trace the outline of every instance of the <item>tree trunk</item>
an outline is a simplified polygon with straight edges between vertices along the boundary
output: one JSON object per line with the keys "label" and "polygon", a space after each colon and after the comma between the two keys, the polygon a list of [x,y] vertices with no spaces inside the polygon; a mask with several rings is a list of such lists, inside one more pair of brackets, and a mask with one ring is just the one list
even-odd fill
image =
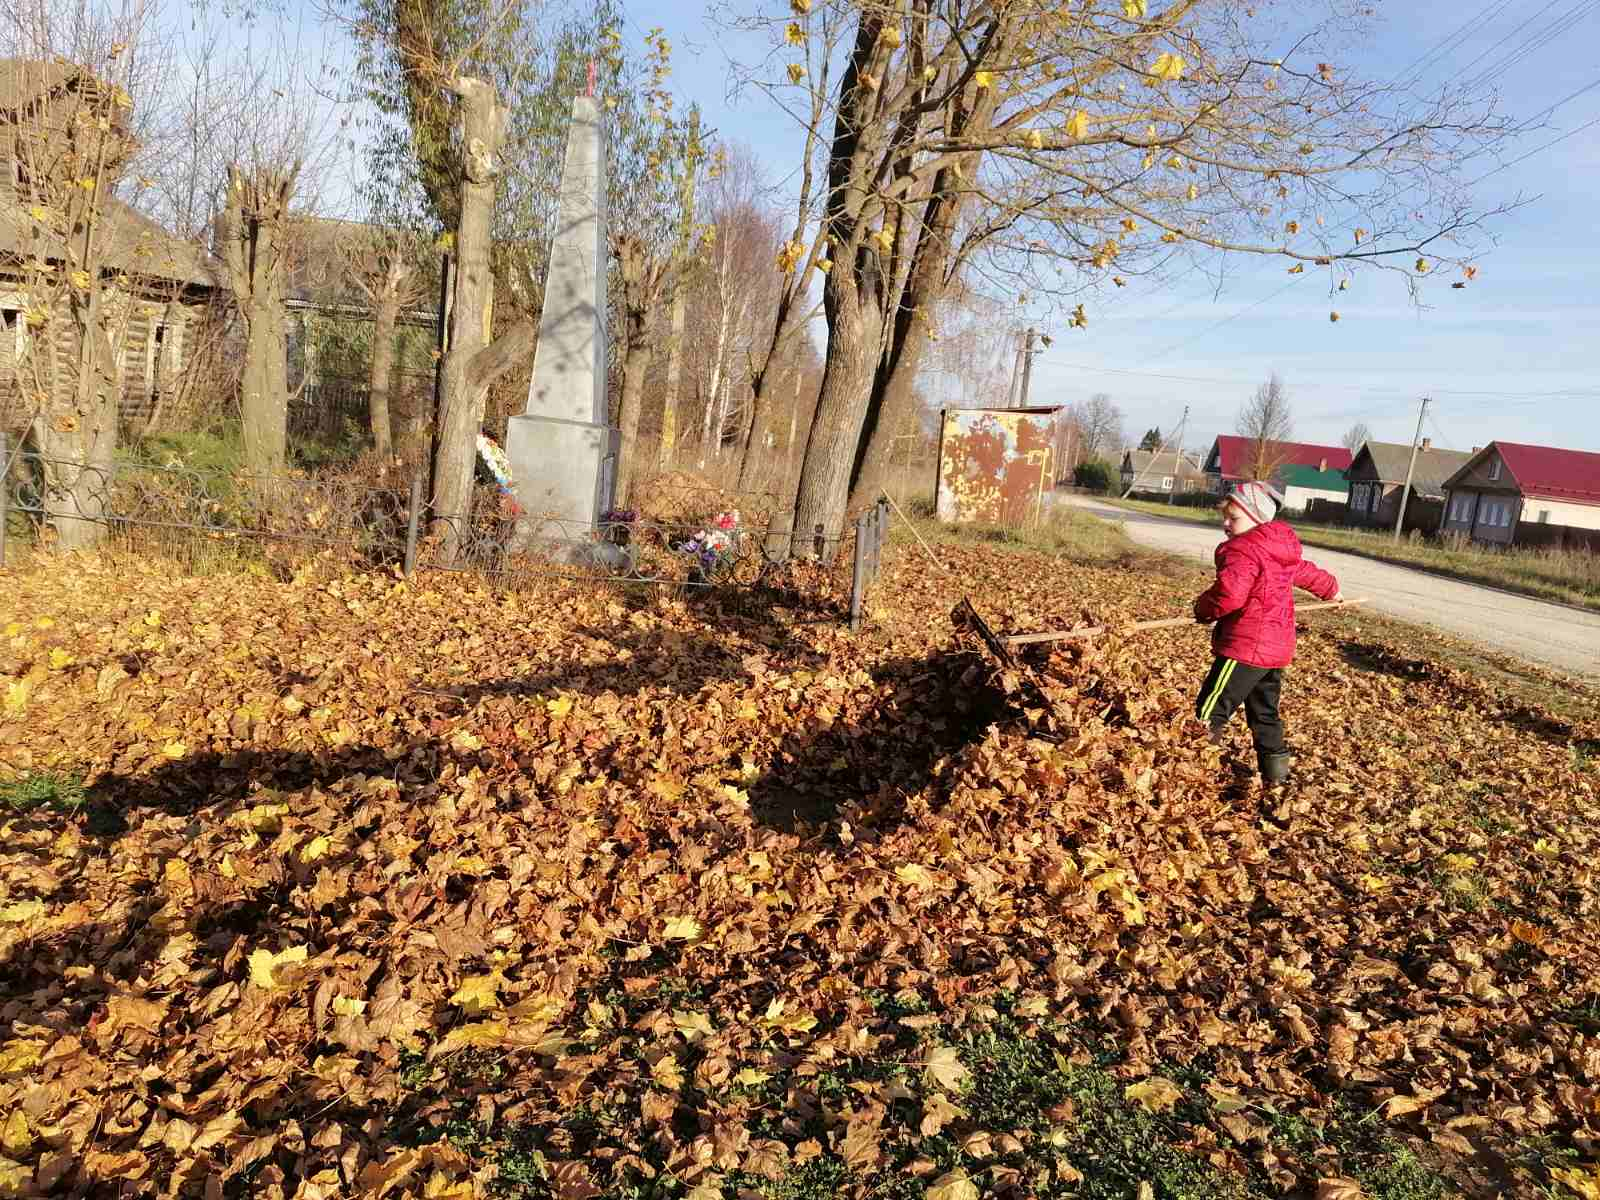
{"label": "tree trunk", "polygon": [[679,261],[672,303],[670,336],[667,349],[668,359],[657,465],[660,472],[671,470],[675,462],[678,406],[681,383],[684,335],[686,320],[686,288],[685,284],[686,262]]}
{"label": "tree trunk", "polygon": [[379,298],[376,310],[369,384],[369,417],[376,453],[384,459],[391,455],[393,433],[390,402],[395,349],[395,332],[400,304],[400,296],[394,287],[387,287]]}
{"label": "tree trunk", "polygon": [[250,471],[261,476],[282,473],[286,455],[287,413],[287,338],[282,297],[268,294],[241,299],[241,311],[247,330],[241,399],[245,461]]}
{"label": "tree trunk", "polygon": [[621,303],[623,331],[619,346],[621,383],[618,422],[620,429],[619,455],[613,487],[614,506],[626,508],[636,468],[637,438],[641,412],[644,380],[654,353],[653,340],[660,290],[665,275],[660,263],[652,262],[644,243],[636,235],[620,234],[610,240],[618,261],[623,293]]}
{"label": "tree trunk", "polygon": [[[958,165],[943,169],[935,176],[903,288],[895,304],[887,349],[876,375],[852,474],[851,505],[870,503],[882,489],[892,457],[894,436],[907,425],[917,421],[915,384],[929,336],[929,320],[957,272],[953,268],[957,227],[969,193],[963,179],[975,176],[979,166],[979,155],[968,155]],[[980,89],[973,108],[960,107],[953,118],[957,134],[972,121],[988,122],[994,110],[993,89]]]}
{"label": "tree trunk", "polygon": [[[106,517],[117,432],[117,400],[121,386],[106,339],[111,335],[100,290],[96,289],[72,305],[72,336],[76,338],[76,376],[71,385],[72,409],[39,416],[34,425],[35,440],[45,461],[43,506],[62,550],[88,549],[107,534]],[[54,366],[56,326],[52,320],[39,333],[36,350],[50,356]],[[51,371],[52,383],[66,384]]]}
{"label": "tree trunk", "polygon": [[285,458],[288,391],[286,318],[283,293],[285,220],[299,170],[298,162],[282,169],[262,168],[247,174],[231,167],[225,219],[227,235],[223,240],[223,256],[238,309],[246,327],[245,359],[241,375],[241,410],[246,466],[256,474],[281,473]]}
{"label": "tree trunk", "polygon": [[[771,435],[772,421],[771,403],[752,387],[751,414],[748,436],[744,442],[737,487],[740,492],[755,492],[758,473],[758,463],[764,458],[769,458],[767,442]],[[791,442],[793,438],[793,429],[791,424]]]}
{"label": "tree trunk", "polygon": [[860,249],[854,272],[837,267],[828,274],[823,296],[829,334],[818,406],[811,423],[797,489],[791,551],[798,555],[812,552],[819,527],[826,557],[839,547],[845,519],[851,472],[869,397],[883,332],[883,316],[877,288],[878,255],[869,248]]}
{"label": "tree trunk", "polygon": [[490,343],[493,289],[490,247],[491,222],[495,200],[495,178],[505,110],[498,104],[492,84],[472,78],[460,78],[453,84],[462,101],[463,145],[467,148],[461,184],[460,225],[455,238],[457,264],[448,347],[441,368],[441,410],[434,493],[431,500],[433,518],[449,522],[446,554],[453,557],[469,522],[476,440],[482,424],[487,387],[476,384],[471,360]]}

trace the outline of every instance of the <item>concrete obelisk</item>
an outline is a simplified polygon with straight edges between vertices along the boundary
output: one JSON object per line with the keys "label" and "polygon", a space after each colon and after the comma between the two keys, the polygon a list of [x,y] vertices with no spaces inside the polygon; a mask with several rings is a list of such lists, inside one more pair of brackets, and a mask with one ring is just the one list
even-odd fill
{"label": "concrete obelisk", "polygon": [[526,515],[521,525],[522,538],[562,540],[585,538],[611,504],[619,433],[607,420],[606,289],[608,254],[605,225],[606,166],[599,110],[591,95],[574,99],[533,371],[524,413],[509,418],[506,451],[517,498]]}

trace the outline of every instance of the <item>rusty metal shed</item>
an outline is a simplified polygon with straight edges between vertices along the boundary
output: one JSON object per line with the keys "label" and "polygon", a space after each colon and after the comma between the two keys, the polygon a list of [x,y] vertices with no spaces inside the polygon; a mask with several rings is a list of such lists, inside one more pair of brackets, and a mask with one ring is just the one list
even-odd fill
{"label": "rusty metal shed", "polygon": [[935,505],[938,520],[954,523],[972,522],[1018,527],[1038,522],[1053,481],[1053,460],[1060,407],[1008,409],[945,409],[941,414]]}

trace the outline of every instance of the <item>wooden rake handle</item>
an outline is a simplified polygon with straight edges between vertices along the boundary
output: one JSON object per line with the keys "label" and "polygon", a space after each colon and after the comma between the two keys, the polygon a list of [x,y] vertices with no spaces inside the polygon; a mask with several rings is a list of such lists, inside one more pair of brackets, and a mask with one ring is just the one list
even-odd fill
{"label": "wooden rake handle", "polygon": [[[1019,645],[1095,637],[1111,631],[1111,627],[1089,627],[1081,629],[1066,631],[1053,631],[1005,636],[998,639],[1008,645]],[[1200,624],[1192,617],[1178,617],[1137,622],[1127,626],[1115,627],[1120,632],[1139,632],[1153,629],[1181,627]],[[1296,615],[1344,608],[1368,602],[1366,597],[1335,602],[1326,602],[1296,607]]]}

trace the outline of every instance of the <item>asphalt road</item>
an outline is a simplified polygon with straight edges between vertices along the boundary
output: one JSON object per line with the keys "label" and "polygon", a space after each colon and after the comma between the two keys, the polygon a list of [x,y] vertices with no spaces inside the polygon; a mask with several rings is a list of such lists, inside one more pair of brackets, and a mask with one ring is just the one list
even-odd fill
{"label": "asphalt road", "polygon": [[[1315,546],[1306,549],[1307,557],[1337,576],[1346,597],[1367,596],[1371,609],[1432,628],[1555,670],[1600,680],[1600,613],[1576,609]],[[1133,540],[1148,547],[1210,562],[1222,529],[1119,508],[1082,496],[1058,492],[1054,502],[1071,504],[1104,519],[1122,523]]]}

